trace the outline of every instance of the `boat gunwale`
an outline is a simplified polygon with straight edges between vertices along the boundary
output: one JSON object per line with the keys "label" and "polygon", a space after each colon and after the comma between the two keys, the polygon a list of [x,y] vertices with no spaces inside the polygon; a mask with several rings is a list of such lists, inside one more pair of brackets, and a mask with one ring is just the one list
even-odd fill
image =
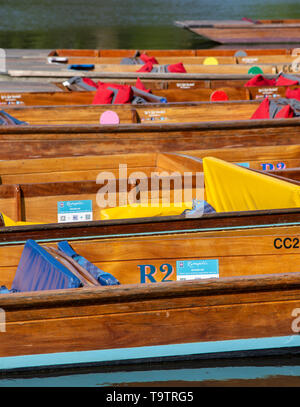
{"label": "boat gunwale", "polygon": [[25,243],[29,239],[33,239],[40,243],[49,243],[62,240],[66,240],[73,241],[117,238],[121,239],[130,237],[153,236],[213,231],[238,230],[279,227],[295,226],[299,226],[300,208],[293,208],[289,209],[268,210],[237,212],[225,212],[221,213],[205,214],[197,218],[193,217],[189,218],[184,215],[138,218],[67,223],[59,223],[0,227],[0,246],[15,245],[20,245]]}
{"label": "boat gunwale", "polygon": [[131,303],[135,303],[139,301],[158,301],[173,298],[215,296],[245,294],[257,292],[278,292],[284,296],[284,291],[296,290],[300,290],[300,272],[293,273],[263,274],[193,280],[182,281],[158,282],[154,284],[126,284],[115,286],[83,287],[75,289],[68,289],[1,294],[0,299],[0,306],[7,312],[26,309],[49,308],[54,308],[71,306],[72,307],[80,306]]}
{"label": "boat gunwale", "polygon": [[[171,132],[191,130],[210,130],[219,129],[223,130],[234,129],[247,129],[281,127],[300,126],[300,118],[294,117],[293,118],[267,119],[252,119],[232,120],[208,121],[180,123],[155,123],[147,124],[139,123],[127,124],[109,125],[91,124],[71,125],[67,124],[55,125],[30,125],[4,126],[0,127],[0,134],[28,134],[33,133],[37,134],[48,133],[54,134],[61,133],[80,133],[84,131],[86,133],[99,133],[99,135],[103,133],[122,133],[129,132],[133,133],[144,132]],[[258,103],[256,101],[249,101]]]}
{"label": "boat gunwale", "polygon": [[195,221],[208,220],[217,220],[237,218],[239,219],[252,217],[254,218],[267,216],[269,215],[276,216],[293,214],[300,215],[300,208],[288,208],[284,209],[268,209],[262,210],[242,211],[228,212],[208,213],[196,218],[189,218],[184,215],[163,216],[155,217],[147,217],[124,219],[89,221],[80,222],[60,223],[43,224],[0,227],[0,241],[1,239],[1,234],[8,232],[15,232],[17,231],[24,232],[32,230],[57,229],[65,229],[66,226],[72,229],[80,229],[92,226],[103,228],[111,226],[122,226],[130,228],[131,225],[140,224],[150,224],[171,223],[175,221],[189,222],[193,220]]}

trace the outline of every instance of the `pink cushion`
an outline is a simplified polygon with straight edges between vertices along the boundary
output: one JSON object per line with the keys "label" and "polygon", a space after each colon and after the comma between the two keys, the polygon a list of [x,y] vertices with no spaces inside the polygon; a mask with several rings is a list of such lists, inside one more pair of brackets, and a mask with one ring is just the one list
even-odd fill
{"label": "pink cushion", "polygon": [[108,110],[104,112],[103,112],[100,117],[100,124],[119,124],[120,122],[119,116],[118,116],[116,112]]}

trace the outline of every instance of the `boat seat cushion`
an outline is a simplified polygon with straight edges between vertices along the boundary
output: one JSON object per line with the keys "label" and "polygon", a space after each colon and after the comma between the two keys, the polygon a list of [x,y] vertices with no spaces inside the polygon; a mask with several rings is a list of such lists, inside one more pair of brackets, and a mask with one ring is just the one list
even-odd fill
{"label": "boat seat cushion", "polygon": [[108,285],[120,285],[119,281],[111,274],[101,270],[92,263],[82,256],[75,252],[75,251],[66,240],[58,243],[58,249],[70,257],[91,274],[100,284],[105,286]]}
{"label": "boat seat cushion", "polygon": [[98,82],[98,88],[92,103],[95,104],[122,104],[131,103],[133,96],[133,92],[131,86],[127,85],[123,85],[111,83]]}
{"label": "boat seat cushion", "polygon": [[60,289],[73,288],[80,287],[82,284],[78,277],[73,274],[70,270],[57,260],[41,246],[33,240],[29,239],[25,244],[21,257],[12,285],[12,289],[21,292]]}

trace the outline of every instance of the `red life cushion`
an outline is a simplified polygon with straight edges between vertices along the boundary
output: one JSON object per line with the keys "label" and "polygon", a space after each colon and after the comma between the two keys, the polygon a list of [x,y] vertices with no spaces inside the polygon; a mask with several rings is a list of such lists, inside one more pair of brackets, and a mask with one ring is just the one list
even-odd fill
{"label": "red life cushion", "polygon": [[92,103],[93,104],[111,104],[114,94],[114,92],[110,90],[100,86],[97,90],[93,100]]}
{"label": "red life cushion", "polygon": [[286,98],[288,98],[300,100],[300,88],[294,89],[287,88],[285,95]]}
{"label": "red life cushion", "polygon": [[143,55],[142,53],[139,57],[145,64],[149,62],[153,64],[158,64],[158,62],[155,57],[152,57],[148,56],[145,52]]}
{"label": "red life cushion", "polygon": [[151,89],[146,89],[146,88],[140,79],[141,78],[137,78],[136,82],[135,87],[143,91],[148,93],[152,93]]}
{"label": "red life cushion", "polygon": [[257,74],[247,82],[244,86],[248,87],[255,86],[275,86],[275,79],[270,79],[264,78],[261,74]]}
{"label": "red life cushion", "polygon": [[124,104],[131,103],[133,96],[133,92],[131,86],[127,85],[123,85],[122,88],[119,89],[113,103],[116,104]]}
{"label": "red life cushion", "polygon": [[285,76],[280,75],[276,82],[276,86],[289,86],[298,85],[298,81],[289,79],[284,77]]}
{"label": "red life cushion", "polygon": [[104,82],[98,81],[98,88],[100,87],[105,88],[105,89],[109,87],[112,88],[117,89],[121,89],[124,85],[119,84],[115,83]]}
{"label": "red life cushion", "polygon": [[169,72],[174,73],[186,73],[186,70],[181,62],[180,63],[174,64],[170,64],[167,69],[168,69]]}
{"label": "red life cushion", "polygon": [[290,118],[294,117],[294,112],[290,105],[285,105],[275,116],[275,118]]}
{"label": "red life cushion", "polygon": [[146,64],[142,66],[139,70],[136,71],[138,72],[151,72],[153,68],[153,64],[151,62],[147,62]]}
{"label": "red life cushion", "polygon": [[[105,100],[101,103],[104,104],[112,103],[115,104],[122,104],[131,103],[131,102],[133,98],[133,92],[131,88],[131,86],[111,83],[106,83],[98,81],[98,89],[96,94],[95,99],[98,93],[99,95],[99,99],[100,101]],[[114,100],[113,101],[114,93],[112,90],[107,88],[117,89],[116,95]],[[112,94],[110,98],[110,93]],[[105,102],[107,99],[107,103],[105,103]]]}
{"label": "red life cushion", "polygon": [[269,99],[267,98],[265,98],[261,103],[257,109],[253,114],[250,119],[269,119],[270,114],[269,113]]}
{"label": "red life cushion", "polygon": [[87,85],[97,88],[97,85],[92,79],[88,78],[82,78],[83,82],[85,82]]}

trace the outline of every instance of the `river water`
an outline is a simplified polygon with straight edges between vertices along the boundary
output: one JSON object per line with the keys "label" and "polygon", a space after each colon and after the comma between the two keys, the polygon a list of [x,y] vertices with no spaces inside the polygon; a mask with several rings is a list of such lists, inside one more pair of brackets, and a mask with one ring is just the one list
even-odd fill
{"label": "river water", "polygon": [[107,48],[160,49],[207,48],[216,45],[194,34],[175,26],[174,21],[178,20],[201,19],[239,19],[246,17],[255,19],[264,18],[300,18],[300,2],[296,0],[244,0],[101,0],[0,0],[0,48],[32,48],[36,49],[63,48]]}

